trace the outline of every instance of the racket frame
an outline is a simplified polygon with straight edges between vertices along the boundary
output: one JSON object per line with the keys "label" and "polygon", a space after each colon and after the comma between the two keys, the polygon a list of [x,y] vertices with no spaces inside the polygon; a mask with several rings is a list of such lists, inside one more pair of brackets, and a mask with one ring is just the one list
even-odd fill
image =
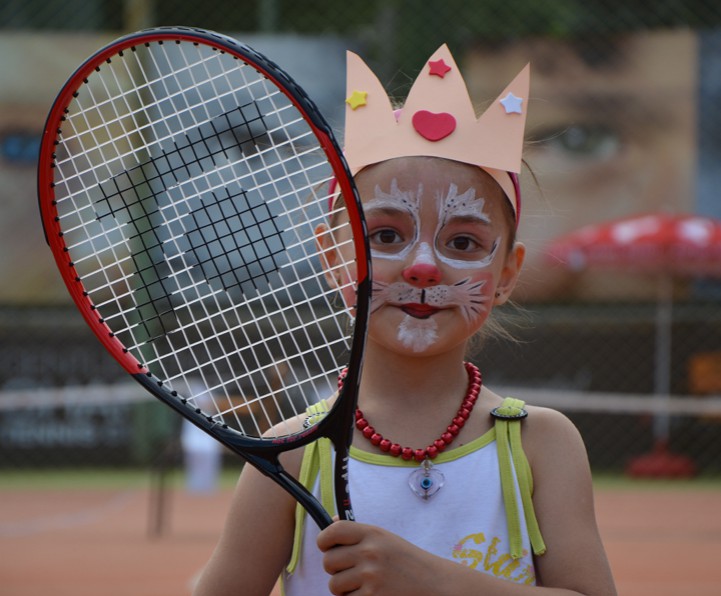
{"label": "racket frame", "polygon": [[[38,160],[38,189],[39,205],[45,236],[69,293],[86,322],[106,349],[136,381],[154,396],[169,406],[283,487],[306,509],[317,524],[323,529],[333,520],[307,488],[285,470],[278,460],[280,454],[306,445],[322,437],[330,438],[336,448],[334,483],[338,513],[341,519],[354,519],[348,487],[348,450],[352,441],[355,412],[360,381],[367,323],[370,312],[371,282],[370,250],[360,199],[346,161],[330,127],[303,89],[276,64],[250,47],[222,34],[190,27],[160,27],[128,34],[97,51],[74,71],[56,97],[44,126]],[[254,68],[284,92],[308,123],[323,150],[344,197],[356,249],[355,260],[357,276],[354,333],[351,343],[347,374],[338,397],[327,415],[315,425],[296,433],[270,439],[248,437],[207,415],[189,403],[155,376],[124,347],[91,302],[65,246],[55,203],[54,176],[55,147],[62,132],[62,122],[77,92],[94,72],[121,52],[132,51],[135,46],[153,43],[184,43],[202,43],[228,53]]]}

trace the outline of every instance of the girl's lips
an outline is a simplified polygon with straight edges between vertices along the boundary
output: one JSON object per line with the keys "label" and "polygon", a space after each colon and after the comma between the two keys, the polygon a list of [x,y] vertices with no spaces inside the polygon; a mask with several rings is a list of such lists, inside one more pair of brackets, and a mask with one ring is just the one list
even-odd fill
{"label": "girl's lips", "polygon": [[439,311],[441,309],[425,304],[406,304],[401,306],[400,305],[401,310],[408,315],[416,318],[425,319]]}

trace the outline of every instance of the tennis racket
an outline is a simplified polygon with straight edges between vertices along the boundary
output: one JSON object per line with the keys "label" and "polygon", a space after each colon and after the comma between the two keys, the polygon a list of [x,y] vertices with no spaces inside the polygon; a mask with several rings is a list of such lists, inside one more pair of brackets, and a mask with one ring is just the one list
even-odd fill
{"label": "tennis racket", "polygon": [[[329,513],[279,462],[279,454],[327,436],[336,448],[335,493],[339,517],[353,519],[347,484],[347,465],[370,301],[370,261],[360,200],[332,130],[302,89],[274,63],[238,41],[212,32],[179,27],[150,29],[120,38],[85,61],[63,86],[49,113],[40,149],[38,179],[40,208],[45,235],[72,299],[103,346],[144,388],[288,490],[322,528],[332,522]],[[337,375],[345,367],[349,370],[338,395],[325,417],[304,415],[309,405],[337,391]],[[344,201],[334,201],[336,179]]]}

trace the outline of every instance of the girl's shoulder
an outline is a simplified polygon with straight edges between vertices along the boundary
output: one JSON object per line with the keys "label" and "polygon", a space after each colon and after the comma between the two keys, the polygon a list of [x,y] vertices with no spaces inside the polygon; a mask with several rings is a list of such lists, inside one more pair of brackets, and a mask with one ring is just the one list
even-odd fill
{"label": "girl's shoulder", "polygon": [[[508,419],[518,418],[523,425],[524,443],[527,437],[532,439],[539,435],[556,432],[566,433],[575,429],[574,425],[565,415],[558,411],[547,407],[530,405],[522,401],[509,397],[504,398],[494,392],[484,388],[484,395],[486,395],[486,404],[492,416],[504,418],[504,414],[508,414]],[[521,408],[526,411],[522,414],[515,414]]]}
{"label": "girl's shoulder", "polygon": [[520,420],[524,447],[545,447],[549,442],[576,443],[580,440],[580,436],[573,422],[565,415],[558,411],[547,407],[530,405],[520,400],[509,397],[504,398],[492,391],[484,389],[485,405],[491,415],[491,425],[493,419]]}
{"label": "girl's shoulder", "polygon": [[552,428],[561,427],[565,427],[569,425],[573,426],[572,422],[566,415],[559,411],[548,407],[527,404],[523,407],[529,412],[527,419],[530,422],[534,421],[540,426],[547,426]]}
{"label": "girl's shoulder", "polygon": [[559,411],[548,407],[525,404],[524,407],[528,413],[527,422],[535,422],[537,426],[555,428],[559,426],[564,427],[567,425],[573,425],[569,418]]}
{"label": "girl's shoulder", "polygon": [[585,460],[586,450],[582,437],[573,422],[565,414],[553,409],[539,406],[525,405],[528,415],[522,421],[522,437],[524,448],[528,454],[529,464],[541,463],[537,460],[554,461],[562,461],[579,457]]}

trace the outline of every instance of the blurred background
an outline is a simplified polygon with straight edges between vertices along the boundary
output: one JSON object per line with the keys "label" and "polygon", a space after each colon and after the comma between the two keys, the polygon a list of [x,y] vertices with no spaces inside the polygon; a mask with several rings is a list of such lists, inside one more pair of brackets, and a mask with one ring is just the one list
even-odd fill
{"label": "blurred background", "polygon": [[[504,320],[517,341],[488,339],[473,356],[491,387],[535,403],[558,407],[575,421],[585,438],[594,472],[676,476],[720,476],[721,464],[721,236],[716,227],[721,216],[721,4],[714,0],[428,0],[306,1],[270,0],[4,0],[0,6],[0,467],[6,471],[50,468],[137,468],[182,466],[182,426],[176,414],[146,397],[99,346],[68,298],[42,235],[35,186],[36,155],[46,115],[58,89],[81,61],[119,35],[160,24],[197,26],[227,33],[263,52],[298,79],[341,135],[346,48],[362,54],[392,95],[402,98],[429,55],[442,43],[448,43],[462,71],[479,114],[529,60],[532,66],[521,235],[530,255],[515,297],[519,309],[508,309]],[[609,244],[602,252],[584,249],[582,227],[616,222],[593,232]],[[668,223],[661,215],[692,216]]]}

